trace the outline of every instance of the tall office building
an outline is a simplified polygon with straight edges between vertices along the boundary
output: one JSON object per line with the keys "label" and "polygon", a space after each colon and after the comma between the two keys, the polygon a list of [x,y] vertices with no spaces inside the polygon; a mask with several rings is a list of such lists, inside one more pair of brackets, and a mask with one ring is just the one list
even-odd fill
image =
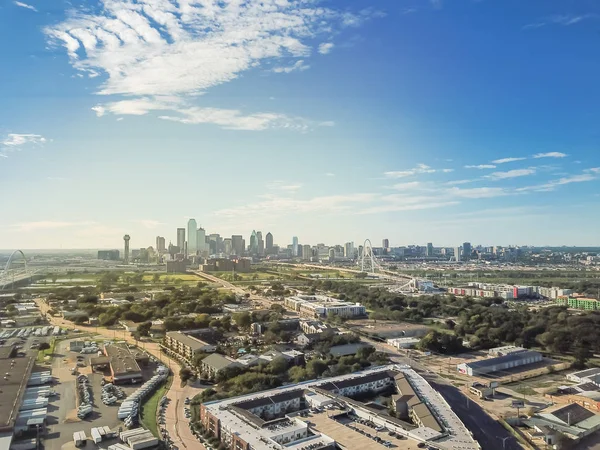
{"label": "tall office building", "polygon": [[469,260],[473,251],[471,243],[467,242],[464,242],[462,247],[463,249],[463,260]]}
{"label": "tall office building", "polygon": [[461,261],[461,247],[455,247],[454,251],[454,255],[455,259],[457,262]]}
{"label": "tall office building", "polygon": [[354,243],[352,242],[346,242],[344,246],[344,256],[347,258],[354,258]]}
{"label": "tall office building", "polygon": [[296,257],[297,255],[298,257],[298,237],[296,236],[294,236],[292,240],[292,256]]}
{"label": "tall office building", "polygon": [[273,237],[272,233],[268,232],[266,235],[265,240],[265,246],[266,254],[272,254],[273,252]]}
{"label": "tall office building", "polygon": [[389,238],[388,240],[387,238],[382,240],[382,246],[385,252],[389,247]]}
{"label": "tall office building", "polygon": [[250,255],[254,256],[258,254],[258,240],[257,233],[254,229],[250,237],[249,250]]}
{"label": "tall office building", "polygon": [[264,242],[261,231],[257,231],[256,235],[257,237],[258,256],[263,256],[264,254]]}
{"label": "tall office building", "polygon": [[183,251],[185,247],[186,238],[185,233],[186,235],[185,228],[177,228],[177,248],[178,246],[181,251]]}
{"label": "tall office building", "polygon": [[206,251],[206,237],[205,230],[201,227],[196,230],[196,239],[197,249],[200,255],[205,256],[203,255]]}
{"label": "tall office building", "polygon": [[308,261],[310,261],[312,257],[312,249],[310,245],[305,244],[305,245],[302,246],[302,259]]}
{"label": "tall office building", "polygon": [[193,219],[189,219],[187,226],[188,246],[188,254],[195,255],[198,250],[197,237],[197,224],[196,220],[192,218]]}
{"label": "tall office building", "polygon": [[432,257],[433,255],[433,244],[431,243],[427,243],[426,254],[427,257]]}
{"label": "tall office building", "polygon": [[156,251],[160,254],[162,254],[166,252],[165,239],[164,237],[158,236],[156,238]]}
{"label": "tall office building", "polygon": [[232,246],[233,254],[238,256],[242,256],[244,252],[244,246],[245,244],[242,236],[240,235],[232,235]]}
{"label": "tall office building", "polygon": [[230,238],[227,238],[223,239],[223,245],[224,249],[223,253],[227,256],[231,255],[233,252],[232,239]]}
{"label": "tall office building", "polygon": [[130,237],[129,235],[125,235],[123,239],[124,239],[124,264],[129,264],[129,245]]}
{"label": "tall office building", "polygon": [[209,240],[211,252],[211,254],[217,254],[222,252],[222,239],[218,233],[214,233],[209,235]]}

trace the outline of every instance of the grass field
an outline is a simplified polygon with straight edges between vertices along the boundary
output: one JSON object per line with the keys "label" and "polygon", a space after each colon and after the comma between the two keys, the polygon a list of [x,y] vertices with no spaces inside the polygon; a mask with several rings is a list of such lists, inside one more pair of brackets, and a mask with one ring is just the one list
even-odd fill
{"label": "grass field", "polygon": [[141,424],[145,427],[157,437],[159,437],[157,419],[157,411],[160,399],[163,397],[168,390],[172,382],[172,376],[169,376],[166,381],[142,406],[141,415]]}
{"label": "grass field", "polygon": [[[160,274],[160,282],[163,283],[165,282],[165,279],[170,280],[174,280],[178,279],[184,281],[188,281],[197,282],[203,280],[199,276],[192,274]],[[152,282],[153,280],[154,274],[146,274],[142,277],[144,282]]]}
{"label": "grass field", "polygon": [[37,359],[38,362],[41,363],[45,362],[45,357],[48,356],[52,357],[54,353],[56,341],[56,338],[52,338],[49,343],[50,346],[51,347],[45,350],[41,350],[38,352]]}

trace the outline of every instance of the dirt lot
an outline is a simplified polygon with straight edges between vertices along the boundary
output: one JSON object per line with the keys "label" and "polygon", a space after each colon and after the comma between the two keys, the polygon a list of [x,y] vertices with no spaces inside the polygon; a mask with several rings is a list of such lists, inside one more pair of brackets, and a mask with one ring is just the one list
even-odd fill
{"label": "dirt lot", "polygon": [[361,320],[351,320],[346,322],[345,325],[347,326],[368,334],[386,339],[398,337],[417,337],[425,335],[430,329],[426,326],[407,323],[391,322],[377,320],[363,319]]}

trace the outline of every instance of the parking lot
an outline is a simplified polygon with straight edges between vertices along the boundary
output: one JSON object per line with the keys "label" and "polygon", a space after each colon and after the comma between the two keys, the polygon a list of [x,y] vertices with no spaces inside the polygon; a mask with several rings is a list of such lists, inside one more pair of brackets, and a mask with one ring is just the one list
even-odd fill
{"label": "parking lot", "polygon": [[[72,441],[74,432],[84,431],[88,437],[92,427],[107,426],[116,431],[123,426],[123,422],[116,417],[120,401],[113,405],[105,405],[101,399],[103,378],[109,380],[109,374],[93,372],[90,367],[90,358],[96,354],[81,354],[68,350],[71,339],[58,341],[55,346],[54,357],[52,361],[52,374],[56,381],[53,387],[57,394],[49,406],[48,411],[47,432],[44,443],[47,450],[60,450],[64,446],[68,447]],[[77,366],[78,373],[87,376],[92,390],[93,406],[93,412],[83,420],[77,419],[76,408],[76,376],[70,371]],[[145,379],[150,378],[157,365],[151,362],[148,366],[141,369]],[[120,385],[127,396],[132,393],[139,387],[139,383],[131,385]]]}
{"label": "parking lot", "polygon": [[[343,448],[356,449],[378,449],[393,448],[411,450],[419,450],[418,442],[396,435],[390,435],[388,430],[382,428],[378,430],[374,424],[369,424],[364,421],[362,422],[345,415],[334,418],[336,412],[325,411],[317,413],[312,412],[308,414],[307,420],[313,424],[312,427],[318,431],[336,440]],[[384,445],[385,442],[389,442],[389,445]]]}

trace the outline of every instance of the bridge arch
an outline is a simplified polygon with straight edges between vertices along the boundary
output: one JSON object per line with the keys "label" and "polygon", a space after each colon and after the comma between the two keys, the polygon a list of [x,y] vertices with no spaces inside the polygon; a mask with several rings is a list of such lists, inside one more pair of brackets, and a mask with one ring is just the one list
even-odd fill
{"label": "bridge arch", "polygon": [[20,250],[16,250],[11,253],[11,254],[4,268],[3,273],[3,274],[7,274],[9,269],[10,269],[13,259],[16,254],[20,253],[23,259],[24,263],[25,271],[27,271],[27,260],[25,254]]}
{"label": "bridge arch", "polygon": [[366,273],[373,274],[375,271],[376,266],[371,242],[368,238],[364,242],[362,251],[361,260],[361,271]]}

